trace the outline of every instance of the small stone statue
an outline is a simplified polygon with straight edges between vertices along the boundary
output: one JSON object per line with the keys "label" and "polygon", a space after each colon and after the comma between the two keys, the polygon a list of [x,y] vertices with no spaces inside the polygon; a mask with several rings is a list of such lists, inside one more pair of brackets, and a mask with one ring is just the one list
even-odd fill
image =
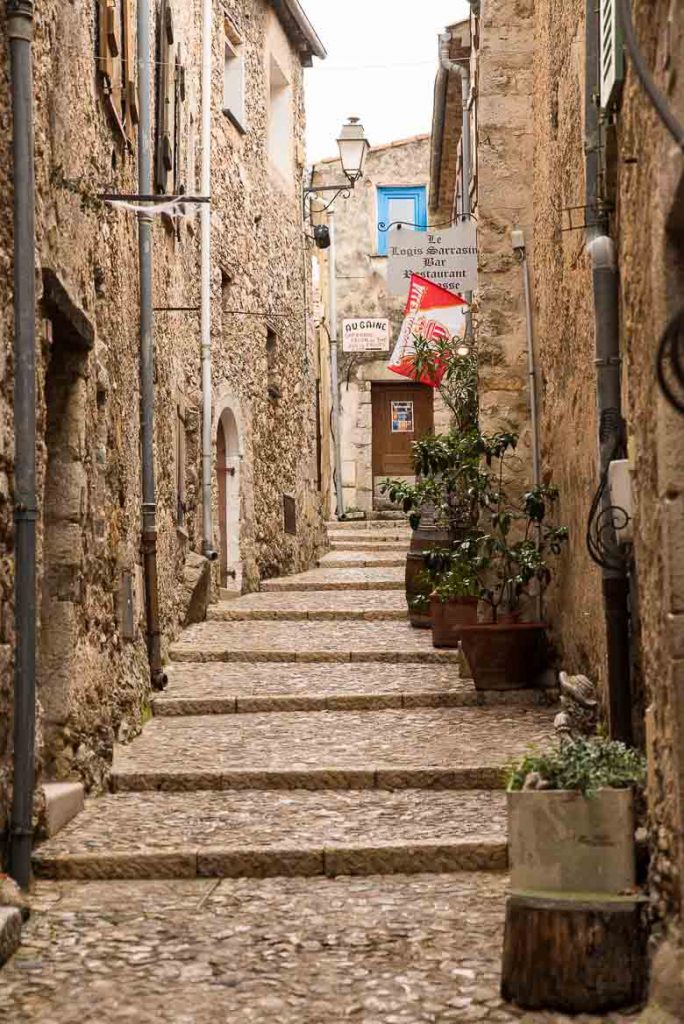
{"label": "small stone statue", "polygon": [[554,727],[561,740],[569,740],[594,734],[598,723],[599,704],[596,686],[585,675],[570,675],[562,670],[559,675],[561,694],[561,710],[554,720]]}

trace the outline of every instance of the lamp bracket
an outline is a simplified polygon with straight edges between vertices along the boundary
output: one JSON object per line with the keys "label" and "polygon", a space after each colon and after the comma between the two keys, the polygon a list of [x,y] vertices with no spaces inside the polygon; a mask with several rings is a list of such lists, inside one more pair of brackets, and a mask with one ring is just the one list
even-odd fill
{"label": "lamp bracket", "polygon": [[319,210],[314,211],[317,213],[324,213],[333,205],[337,198],[341,196],[346,199],[351,198],[351,193],[354,187],[354,182],[342,185],[334,185],[314,187],[308,187],[303,189],[303,208],[304,214],[306,217],[307,199],[309,204],[309,219],[311,219],[311,197],[316,194],[322,192],[334,192],[332,198]]}

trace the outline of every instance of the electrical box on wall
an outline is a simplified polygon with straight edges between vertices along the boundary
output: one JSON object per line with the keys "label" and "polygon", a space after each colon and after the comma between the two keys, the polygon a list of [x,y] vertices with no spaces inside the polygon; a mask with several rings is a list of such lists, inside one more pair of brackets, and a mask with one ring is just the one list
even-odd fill
{"label": "electrical box on wall", "polygon": [[624,65],[623,38],[617,8],[617,0],[600,0],[599,14],[600,18],[600,107],[604,110],[614,109],[619,102],[620,93],[624,77]]}
{"label": "electrical box on wall", "polygon": [[610,502],[613,509],[613,519],[618,543],[628,543],[633,541],[633,518],[634,514],[631,469],[630,461],[626,459],[614,460],[609,464],[608,475],[608,482],[610,497]]}

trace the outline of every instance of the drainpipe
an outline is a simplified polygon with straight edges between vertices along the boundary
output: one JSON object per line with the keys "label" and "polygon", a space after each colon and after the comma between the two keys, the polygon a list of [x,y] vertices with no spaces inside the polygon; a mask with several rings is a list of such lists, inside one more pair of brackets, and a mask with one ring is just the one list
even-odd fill
{"label": "drainpipe", "polygon": [[33,130],[33,75],[32,68],[33,0],[7,0],[7,29],[11,58],[11,95],[13,126],[14,322],[15,381],[14,394],[15,468],[15,651],[13,735],[14,749],[13,793],[10,828],[9,871],[23,889],[30,882],[34,782],[36,602],[36,496],[35,297],[35,256]]}
{"label": "drainpipe", "polygon": [[[461,79],[462,93],[462,133],[461,137],[462,153],[462,205],[461,214],[465,220],[471,215],[470,188],[471,145],[468,107],[470,91],[469,65],[465,63],[451,60],[449,51],[452,37],[450,32],[439,35],[439,49],[440,67],[448,74],[452,72],[459,74]],[[439,97],[440,101],[446,104],[446,87]],[[442,125],[445,117],[442,113]]]}
{"label": "drainpipe", "polygon": [[[607,235],[595,237],[587,246],[592,265],[594,299],[598,421],[599,425],[599,476],[602,480],[625,432],[621,412],[618,281],[614,242]],[[603,564],[601,568],[607,643],[609,722],[610,737],[632,743],[629,578],[625,569]],[[602,522],[609,524],[612,520],[610,492],[607,487],[602,500]],[[614,530],[603,529],[603,541],[613,548],[618,548]]]}
{"label": "drainpipe", "polygon": [[[470,188],[471,184],[471,151],[470,124],[468,107],[470,92],[470,84],[469,63],[452,61],[449,54],[451,39],[451,33],[447,32],[439,35],[439,49],[440,67],[448,74],[454,71],[460,75],[462,91],[462,126],[461,137],[462,171],[461,185],[462,195],[460,216],[464,221],[470,219],[471,213]],[[472,304],[472,290],[464,293],[468,306],[466,317],[465,340],[472,344],[473,335],[472,316],[471,308]],[[447,87],[443,94],[443,101],[446,105]],[[442,123],[444,123],[444,114],[442,114]]]}
{"label": "drainpipe", "polygon": [[335,234],[334,211],[330,210],[328,214],[328,222],[330,241],[328,260],[329,272],[329,323],[333,417],[336,508],[337,519],[342,519],[344,515],[344,509],[342,473],[340,400],[338,366],[337,307],[336,267],[335,252]]}
{"label": "drainpipe", "polygon": [[[166,676],[162,668],[161,657],[157,563],[156,505],[154,459],[154,358],[152,272],[152,218],[146,211],[138,213],[138,227],[140,278],[140,378],[141,400],[142,476],[142,544],[145,586],[145,600],[148,656],[153,690],[161,690],[166,684]],[[152,134],[151,127],[151,103],[150,0],[138,0],[137,17],[139,85],[138,166],[138,186],[140,195],[150,195],[152,190],[151,167]]]}
{"label": "drainpipe", "polygon": [[[212,513],[212,459],[213,441],[212,362],[211,339],[211,211],[209,202],[201,206],[201,376],[202,398],[202,481],[203,553],[211,562],[217,559],[217,553],[214,548]],[[202,17],[202,62],[201,79],[202,101],[201,144],[202,153],[201,176],[201,195],[209,198],[211,189],[211,132],[212,0],[203,0]]]}
{"label": "drainpipe", "polygon": [[[599,429],[599,479],[603,478],[614,455],[616,443],[623,439],[624,427],[621,410],[619,309],[619,282],[614,243],[607,233],[608,223],[599,195],[600,169],[600,130],[598,105],[600,25],[598,8],[594,0],[586,0],[585,163],[587,227],[587,250],[591,258],[595,315],[595,360],[597,380],[597,406]],[[631,658],[630,653],[630,597],[629,578],[625,569],[601,565],[604,612],[606,626],[609,727],[611,738],[632,742]],[[610,494],[606,488],[601,507],[602,521],[608,524],[609,535],[603,537],[610,548],[617,549],[617,537],[609,525],[612,521]]]}

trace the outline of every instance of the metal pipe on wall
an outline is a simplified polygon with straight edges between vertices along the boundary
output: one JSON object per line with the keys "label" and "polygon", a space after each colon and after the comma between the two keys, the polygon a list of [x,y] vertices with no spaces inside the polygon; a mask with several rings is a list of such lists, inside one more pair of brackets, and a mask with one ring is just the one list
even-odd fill
{"label": "metal pipe on wall", "polygon": [[[587,249],[591,258],[595,316],[595,359],[597,382],[597,409],[599,425],[599,479],[603,478],[624,428],[621,412],[619,302],[619,282],[614,243],[608,235],[608,222],[599,194],[601,175],[601,127],[596,98],[599,92],[600,42],[600,17],[596,0],[586,0],[585,17],[585,198],[588,222],[586,230]],[[632,731],[630,587],[629,576],[624,569],[601,564],[607,654],[609,727],[612,738],[632,742]],[[603,496],[601,512],[606,523],[612,522],[608,492]],[[617,538],[614,534],[607,538],[611,548],[617,551]]]}
{"label": "metal pipe on wall", "polygon": [[[218,555],[214,549],[212,506],[212,474],[213,428],[211,311],[211,210],[210,203],[203,203],[201,210],[201,378],[202,400],[202,504],[203,526],[203,555],[214,561]],[[212,0],[203,0],[202,17],[202,57],[201,80],[202,103],[201,138],[202,159],[201,168],[201,195],[209,198],[211,190],[211,130],[212,52]]]}
{"label": "metal pipe on wall", "polygon": [[15,459],[14,474],[15,500],[15,637],[13,755],[13,787],[10,829],[9,872],[20,886],[27,888],[31,873],[32,821],[35,769],[34,760],[36,702],[36,533],[37,503],[36,491],[35,294],[35,236],[33,134],[33,70],[32,66],[33,0],[7,0],[7,29],[11,59],[11,95],[13,134],[14,314],[14,341],[15,363],[14,403]]}
{"label": "metal pipe on wall", "polygon": [[[140,289],[140,358],[142,477],[142,541],[148,657],[153,689],[163,689],[166,684],[166,676],[162,667],[161,652],[157,562],[156,502],[154,459],[154,365],[152,247],[152,217],[143,210],[138,216],[139,267]],[[150,0],[138,0],[137,15],[137,46],[139,85],[138,161],[138,188],[141,195],[152,194],[151,169],[152,139],[151,110],[151,96],[152,74],[150,38]]]}
{"label": "metal pipe on wall", "polygon": [[329,280],[329,323],[333,417],[336,512],[338,519],[344,515],[344,507],[342,473],[340,399],[338,365],[337,304],[335,227],[333,210],[328,210],[328,225],[330,237],[330,244],[328,254]]}
{"label": "metal pipe on wall", "polygon": [[[619,307],[619,284],[614,242],[607,236],[600,236],[589,242],[588,249],[591,260],[594,297],[597,393],[597,407],[599,427],[599,477],[603,480],[611,460],[615,458],[616,446],[621,444],[624,427],[621,410]],[[601,566],[607,643],[609,728],[611,737],[627,743],[632,743],[631,660],[630,641],[629,580],[626,570],[605,564]],[[607,526],[612,520],[610,492],[607,487],[602,500],[603,525],[602,530],[604,542],[617,549],[616,533]]]}

